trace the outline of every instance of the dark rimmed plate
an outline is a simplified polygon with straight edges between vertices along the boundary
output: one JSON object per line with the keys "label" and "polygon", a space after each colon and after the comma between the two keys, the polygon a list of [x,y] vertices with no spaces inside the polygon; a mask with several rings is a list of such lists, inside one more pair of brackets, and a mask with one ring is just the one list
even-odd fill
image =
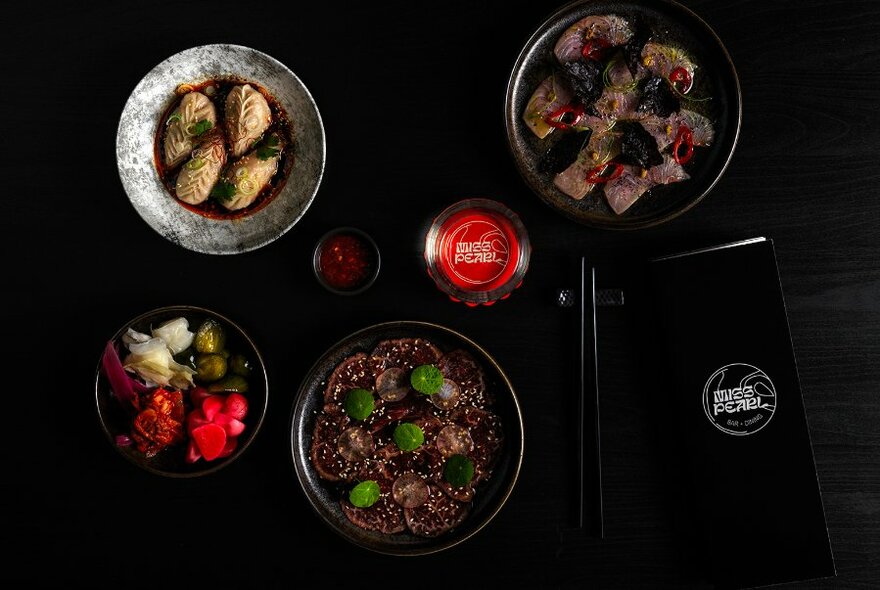
{"label": "dark rimmed plate", "polygon": [[[489,353],[475,342],[453,330],[436,324],[412,321],[396,321],[369,326],[342,339],[325,352],[307,373],[299,389],[291,414],[291,451],[295,471],[306,496],[316,513],[336,533],[354,544],[379,553],[394,555],[422,555],[438,552],[456,545],[471,537],[485,527],[502,508],[514,488],[520,470],[523,453],[523,425],[521,411],[512,385],[502,369]],[[362,529],[349,522],[339,507],[340,489],[320,478],[311,463],[309,456],[314,420],[323,406],[323,394],[327,379],[337,365],[348,356],[360,351],[369,352],[382,340],[406,337],[427,338],[445,352],[459,348],[469,351],[482,366],[486,374],[487,384],[495,393],[496,401],[492,409],[501,419],[504,426],[505,442],[500,459],[487,485],[475,498],[470,513],[460,526],[442,535],[432,538],[419,537],[407,532],[389,535]]]}
{"label": "dark rimmed plate", "polygon": [[[110,339],[118,345],[129,327],[140,332],[149,334],[151,329],[166,321],[182,316],[187,319],[190,331],[195,332],[202,321],[211,318],[225,328],[227,348],[230,352],[243,354],[251,364],[251,371],[248,377],[248,391],[244,393],[248,401],[248,413],[244,420],[246,428],[239,438],[235,451],[227,457],[208,462],[203,459],[190,463],[185,460],[186,445],[182,444],[165,449],[153,457],[147,458],[133,446],[121,446],[115,442],[118,435],[130,435],[132,416],[113,394],[99,358],[96,372],[95,391],[98,416],[102,428],[108,440],[123,457],[135,465],[151,473],[171,478],[192,478],[214,473],[236,461],[248,450],[261,428],[265,418],[268,402],[268,382],[264,362],[258,349],[246,332],[234,321],[217,312],[197,306],[179,305],[158,308],[146,312],[124,323]],[[187,410],[192,409],[186,400]],[[189,397],[184,391],[184,399]]]}
{"label": "dark rimmed plate", "polygon": [[[544,202],[570,219],[588,226],[609,229],[638,229],[657,225],[677,217],[700,202],[715,186],[728,166],[739,136],[742,109],[739,79],[727,50],[710,26],[688,8],[670,0],[645,0],[638,2],[612,2],[597,0],[577,0],[563,6],[544,21],[528,40],[516,61],[509,80],[505,103],[505,121],[509,143],[517,168],[528,185]],[[715,123],[715,144],[703,149],[685,166],[692,178],[676,184],[655,187],[619,216],[613,212],[600,192],[595,190],[581,200],[572,199],[554,186],[551,175],[538,172],[536,168],[539,157],[550,144],[534,135],[522,121],[522,114],[534,90],[542,80],[552,72],[555,61],[553,49],[558,37],[571,25],[587,15],[617,14],[632,21],[640,17],[655,32],[656,40],[681,47],[691,55],[698,66],[706,92],[713,99],[689,107],[710,117]]]}

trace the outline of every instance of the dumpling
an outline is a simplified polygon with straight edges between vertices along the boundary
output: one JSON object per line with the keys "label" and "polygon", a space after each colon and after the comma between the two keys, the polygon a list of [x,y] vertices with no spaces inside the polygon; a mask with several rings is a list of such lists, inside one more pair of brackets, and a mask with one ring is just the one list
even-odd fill
{"label": "dumpling", "polygon": [[198,138],[198,147],[192,151],[192,157],[182,168],[177,178],[176,185],[176,195],[181,201],[194,205],[200,204],[207,200],[210,194],[220,177],[221,172],[226,163],[226,152],[222,132],[216,128]]}
{"label": "dumpling", "polygon": [[230,144],[233,157],[240,157],[247,152],[271,124],[272,116],[270,108],[264,96],[257,90],[249,84],[235,86],[228,94],[225,105],[225,119],[227,135]]}
{"label": "dumpling", "polygon": [[233,211],[248,207],[266,186],[277,171],[284,143],[277,135],[272,134],[245,156],[230,166],[223,178],[224,188],[228,190],[226,198],[220,199],[220,203],[227,209]]}
{"label": "dumpling", "polygon": [[216,109],[212,101],[202,93],[194,91],[184,95],[178,106],[172,113],[166,123],[168,128],[166,133],[164,147],[165,165],[170,168],[174,168],[185,160],[193,150],[195,138],[202,133],[214,127],[217,121]]}

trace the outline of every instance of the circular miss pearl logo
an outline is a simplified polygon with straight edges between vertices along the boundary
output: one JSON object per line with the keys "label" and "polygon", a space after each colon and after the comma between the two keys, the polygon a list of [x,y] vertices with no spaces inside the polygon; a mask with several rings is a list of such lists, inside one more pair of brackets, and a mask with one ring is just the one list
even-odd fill
{"label": "circular miss pearl logo", "polygon": [[774,415],[776,406],[776,390],[769,376],[757,367],[742,363],[733,363],[720,368],[709,377],[704,388],[703,397],[703,405],[706,416],[714,426],[723,432],[736,436],[744,436],[753,434],[766,426]]}

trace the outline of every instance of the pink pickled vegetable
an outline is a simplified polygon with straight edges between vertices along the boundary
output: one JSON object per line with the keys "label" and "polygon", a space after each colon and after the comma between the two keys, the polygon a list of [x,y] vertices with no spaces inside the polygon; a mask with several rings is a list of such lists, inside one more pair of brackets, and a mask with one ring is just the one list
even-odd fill
{"label": "pink pickled vegetable", "polygon": [[104,373],[108,380],[113,393],[118,399],[134,404],[137,394],[145,392],[149,389],[143,384],[129,376],[124,369],[116,349],[112,341],[107,341],[102,359],[102,366]]}

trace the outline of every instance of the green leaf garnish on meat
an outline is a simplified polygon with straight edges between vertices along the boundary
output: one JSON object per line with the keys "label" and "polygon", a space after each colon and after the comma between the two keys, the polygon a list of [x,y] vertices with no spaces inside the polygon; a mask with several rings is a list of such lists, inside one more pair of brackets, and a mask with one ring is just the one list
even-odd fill
{"label": "green leaf garnish on meat", "polygon": [[410,380],[412,387],[421,393],[428,395],[432,395],[438,392],[442,386],[443,382],[443,376],[440,370],[436,366],[430,365],[422,365],[415,368],[410,376]]}
{"label": "green leaf garnish on meat", "polygon": [[191,125],[187,129],[188,133],[193,136],[199,136],[209,130],[213,127],[213,123],[209,120],[203,119]]}
{"label": "green leaf garnish on meat", "polygon": [[461,487],[467,485],[472,480],[474,473],[474,466],[472,461],[464,455],[457,454],[449,457],[444,468],[444,477],[453,487]]}
{"label": "green leaf garnish on meat", "polygon": [[355,506],[361,508],[366,508],[371,506],[379,499],[380,493],[380,489],[376,481],[371,480],[367,480],[359,483],[350,490],[349,495],[349,501]]}
{"label": "green leaf garnish on meat", "polygon": [[372,393],[365,389],[357,388],[349,391],[344,401],[344,409],[347,415],[355,420],[364,420],[372,413],[375,404]]}
{"label": "green leaf garnish on meat", "polygon": [[393,432],[393,437],[395,442],[400,449],[404,451],[412,451],[420,447],[424,442],[424,434],[421,428],[413,423],[406,422],[398,425]]}

